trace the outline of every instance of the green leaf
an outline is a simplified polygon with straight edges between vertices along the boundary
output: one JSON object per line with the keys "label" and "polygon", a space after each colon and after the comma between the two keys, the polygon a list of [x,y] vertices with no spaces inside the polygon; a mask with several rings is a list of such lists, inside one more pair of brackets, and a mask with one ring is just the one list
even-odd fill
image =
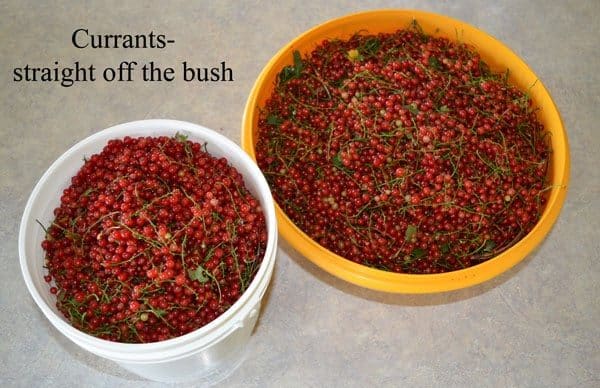
{"label": "green leaf", "polygon": [[208,275],[207,277],[207,272],[203,267],[199,265],[195,270],[190,269],[188,272],[190,279],[199,281],[199,282],[203,284],[207,282],[209,279]]}
{"label": "green leaf", "polygon": [[360,53],[358,49],[352,49],[347,52],[347,57],[350,61],[354,62],[355,61],[362,61],[364,58]]}
{"label": "green leaf", "polygon": [[296,78],[299,78],[304,66],[301,56],[298,50],[293,51],[294,67],[294,74]]}
{"label": "green leaf", "polygon": [[344,167],[340,154],[338,153],[333,157],[332,162],[335,167],[339,169],[343,169]]}
{"label": "green leaf", "polygon": [[275,126],[279,126],[283,121],[281,118],[276,115],[271,113],[267,118],[267,123],[270,125]]}
{"label": "green leaf", "polygon": [[415,115],[419,113],[419,110],[416,104],[417,103],[412,103],[406,106],[405,106],[411,113]]}
{"label": "green leaf", "polygon": [[445,243],[441,245],[440,249],[442,254],[448,254],[450,251],[450,247],[449,243]]}
{"label": "green leaf", "polygon": [[285,83],[291,79],[300,77],[301,73],[304,68],[304,64],[302,60],[300,52],[294,49],[293,56],[294,65],[285,66],[282,70],[278,75],[279,83]]}
{"label": "green leaf", "polygon": [[162,317],[167,313],[166,310],[158,309],[152,309],[152,311],[158,318]]}
{"label": "green leaf", "polygon": [[415,236],[416,236],[417,232],[417,227],[414,225],[409,225],[406,230],[405,233],[405,241],[408,242],[412,241]]}
{"label": "green leaf", "polygon": [[486,240],[483,250],[483,251],[487,253],[491,253],[494,249],[496,247],[496,243],[492,240]]}
{"label": "green leaf", "polygon": [[368,39],[360,46],[359,51],[367,56],[375,56],[381,45],[381,43],[379,39],[374,37]]}
{"label": "green leaf", "polygon": [[285,83],[291,79],[295,77],[295,71],[293,66],[285,66],[279,74],[278,77],[280,83]]}
{"label": "green leaf", "polygon": [[421,35],[425,35],[424,31],[416,19],[413,19],[411,23],[411,26],[415,31]]}
{"label": "green leaf", "polygon": [[177,132],[174,137],[174,139],[180,142],[186,142],[188,140],[188,136]]}
{"label": "green leaf", "polygon": [[446,105],[442,105],[442,106],[438,108],[438,111],[442,113],[446,113],[450,111],[450,110]]}
{"label": "green leaf", "polygon": [[443,67],[441,63],[436,57],[432,56],[430,58],[429,56],[428,62],[429,66],[436,70],[443,70]]}
{"label": "green leaf", "polygon": [[424,249],[420,248],[416,248],[412,251],[411,256],[415,259],[419,259],[425,256],[426,255],[426,251]]}

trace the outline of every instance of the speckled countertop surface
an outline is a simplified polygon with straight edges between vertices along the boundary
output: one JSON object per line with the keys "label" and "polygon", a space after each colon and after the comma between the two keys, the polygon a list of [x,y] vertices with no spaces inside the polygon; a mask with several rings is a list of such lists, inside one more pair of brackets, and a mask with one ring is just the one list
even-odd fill
{"label": "speckled countertop surface", "polygon": [[[320,271],[282,241],[274,275],[245,363],[221,385],[231,387],[411,386],[592,387],[600,386],[600,168],[600,130],[600,55],[598,49],[600,4],[597,0],[560,2],[534,1],[372,1],[300,1],[138,2],[111,1],[75,4],[70,2],[0,1],[0,220],[0,386],[37,386],[158,387],[74,346],[50,325],[28,294],[18,264],[17,239],[20,217],[34,184],[53,160],[78,140],[113,124],[144,118],[174,118],[198,123],[222,132],[237,142],[244,104],[255,78],[268,60],[285,43],[303,31],[330,18],[367,8],[416,8],[446,14],[473,24],[497,37],[525,59],[547,86],[560,110],[569,135],[572,156],[571,183],[568,199],[553,230],[537,251],[512,270],[485,284],[460,291],[426,296],[387,295],[354,287]],[[225,61],[234,69],[235,81],[221,84],[153,83],[136,82],[116,84],[100,82],[63,88],[56,84],[14,83],[11,70],[17,66],[51,64],[56,60],[67,65],[76,60],[104,67],[124,60],[153,61],[164,66],[176,66],[183,60],[199,66]],[[76,49],[70,44],[71,32],[80,26],[99,33],[164,32],[177,43],[164,50]]]}

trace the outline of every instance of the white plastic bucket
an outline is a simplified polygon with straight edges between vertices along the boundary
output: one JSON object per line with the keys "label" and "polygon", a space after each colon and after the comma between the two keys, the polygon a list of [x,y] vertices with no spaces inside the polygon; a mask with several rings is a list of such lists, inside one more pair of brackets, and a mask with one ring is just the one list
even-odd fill
{"label": "white plastic bucket", "polygon": [[[186,122],[171,120],[143,120],[118,125],[101,131],[77,143],[53,163],[36,185],[26,205],[21,222],[19,237],[19,253],[22,272],[27,286],[33,298],[44,314],[57,329],[68,338],[83,348],[97,355],[114,361],[123,367],[147,379],[164,382],[179,382],[193,380],[197,383],[212,384],[226,377],[243,361],[244,351],[257,320],[262,300],[271,278],[275,261],[277,242],[277,229],[273,200],[266,180],[254,162],[234,143],[220,134],[201,126]],[[53,210],[59,205],[61,192],[70,184],[70,179],[80,169],[84,157],[100,152],[109,140],[115,138],[146,136],[172,136],[178,133],[187,135],[190,140],[207,144],[208,153],[216,157],[224,157],[243,175],[247,189],[258,199],[265,214],[268,236],[265,257],[252,283],[236,303],[215,320],[193,332],[170,340],[145,344],[123,344],[100,339],[84,333],[72,327],[55,306],[55,296],[50,294],[48,285],[44,280],[44,253],[41,246],[45,233],[35,220],[49,226],[53,219]]]}

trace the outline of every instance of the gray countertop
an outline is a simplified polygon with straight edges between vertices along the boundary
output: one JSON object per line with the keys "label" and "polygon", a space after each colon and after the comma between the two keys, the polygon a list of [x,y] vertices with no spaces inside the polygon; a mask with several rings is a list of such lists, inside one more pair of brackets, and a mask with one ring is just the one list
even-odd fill
{"label": "gray countertop", "polygon": [[[367,8],[415,8],[445,14],[473,24],[503,41],[529,64],[551,92],[567,128],[571,150],[571,181],[567,200],[555,227],[536,251],[509,272],[478,286],[449,293],[419,296],[382,294],[352,286],[323,272],[281,241],[275,272],[243,365],[221,385],[233,387],[409,386],[592,387],[600,386],[600,233],[600,130],[600,55],[598,49],[600,6],[599,0],[560,2],[509,0],[489,2],[467,1],[305,1],[127,2],[120,1],[84,2],[0,1],[0,121],[0,269],[0,386],[38,386],[159,387],[74,346],[50,325],[27,292],[18,263],[17,240],[20,217],[33,186],[52,161],[77,141],[112,124],[147,118],[171,118],[195,122],[219,131],[239,143],[243,108],[253,82],[270,57],[287,42],[305,30],[328,19]],[[175,81],[168,83],[82,83],[66,89],[55,83],[13,83],[12,68],[30,65],[72,64],[76,60],[99,67],[116,66],[123,60],[154,61],[156,65],[178,67],[183,60],[200,67],[225,62],[234,70],[234,82],[204,84]],[[81,26],[93,33],[164,33],[176,42],[165,49],[76,49],[71,43],[71,33]]]}

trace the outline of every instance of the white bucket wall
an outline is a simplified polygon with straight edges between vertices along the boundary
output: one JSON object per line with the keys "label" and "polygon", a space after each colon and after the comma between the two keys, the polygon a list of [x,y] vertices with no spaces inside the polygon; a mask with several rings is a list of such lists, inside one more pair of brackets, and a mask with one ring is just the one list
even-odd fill
{"label": "white bucket wall", "polygon": [[[68,338],[83,348],[97,355],[116,362],[125,368],[145,378],[163,382],[176,382],[194,379],[195,382],[213,383],[227,376],[243,360],[244,350],[257,320],[262,300],[271,278],[276,257],[277,239],[277,229],[273,200],[267,183],[257,166],[244,151],[227,138],[209,129],[190,123],[172,120],[142,120],[118,125],[99,132],[79,142],[54,162],[42,177],[31,194],[22,217],[19,236],[19,253],[22,272],[27,286],[33,298],[44,314],[57,329]],[[102,340],[84,333],[72,327],[55,306],[55,296],[50,294],[48,285],[44,280],[44,253],[41,246],[45,234],[36,220],[46,226],[53,221],[53,210],[60,204],[60,194],[70,183],[70,179],[80,169],[84,157],[100,152],[108,140],[115,138],[146,136],[172,136],[177,133],[186,134],[191,141],[207,142],[207,152],[216,157],[224,157],[243,175],[247,189],[258,199],[265,214],[268,236],[266,251],[260,268],[250,286],[233,306],[214,321],[191,333],[170,340],[146,344],[125,344]]]}

